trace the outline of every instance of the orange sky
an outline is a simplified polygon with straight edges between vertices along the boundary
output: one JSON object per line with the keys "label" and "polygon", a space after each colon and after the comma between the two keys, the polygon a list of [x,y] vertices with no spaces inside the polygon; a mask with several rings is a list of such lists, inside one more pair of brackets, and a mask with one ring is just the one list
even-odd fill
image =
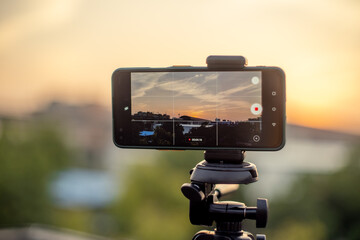
{"label": "orange sky", "polygon": [[5,0],[0,3],[0,114],[20,114],[31,111],[42,106],[53,99],[62,100],[73,103],[97,102],[110,107],[110,80],[112,72],[119,67],[130,67],[141,66],[162,67],[176,64],[205,65],[205,59],[208,55],[215,54],[243,55],[247,57],[250,65],[275,65],[284,69],[287,77],[287,114],[289,122],[315,127],[335,129],[360,134],[360,114],[356,109],[360,101],[360,2],[352,0],[288,1],[283,0],[267,1],[245,0],[197,0],[170,1],[166,0],[151,1],[139,0],[105,1],[49,0],[15,1]]}

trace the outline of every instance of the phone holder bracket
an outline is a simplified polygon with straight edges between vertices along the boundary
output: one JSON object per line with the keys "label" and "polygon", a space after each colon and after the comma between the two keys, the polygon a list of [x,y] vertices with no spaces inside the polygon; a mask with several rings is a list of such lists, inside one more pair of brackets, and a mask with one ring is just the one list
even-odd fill
{"label": "phone holder bracket", "polygon": [[[257,207],[246,207],[244,203],[229,201],[219,201],[220,197],[228,194],[236,190],[239,184],[248,184],[258,181],[258,173],[255,165],[244,161],[245,155],[245,151],[241,150],[206,150],[204,153],[204,160],[197,164],[190,172],[190,177],[191,183],[186,183],[182,185],[181,190],[185,197],[190,200],[190,213],[189,211],[190,222],[195,225],[202,225],[211,226],[215,220],[216,226],[215,231],[200,231],[194,235],[193,240],[266,240],[265,235],[257,235],[256,238],[250,233],[242,230],[242,221],[246,219],[251,219],[256,220],[256,227],[265,227],[267,222],[268,203],[266,199],[257,199]],[[220,56],[212,55],[207,57],[206,61],[208,69],[215,70],[241,70],[247,65],[247,61],[245,57],[241,56]],[[236,188],[224,188],[225,185],[230,186],[229,184],[235,184]]]}
{"label": "phone holder bracket", "polygon": [[211,55],[206,58],[207,67],[210,69],[243,69],[247,64],[247,60],[245,57],[241,56],[233,56],[215,55]]}

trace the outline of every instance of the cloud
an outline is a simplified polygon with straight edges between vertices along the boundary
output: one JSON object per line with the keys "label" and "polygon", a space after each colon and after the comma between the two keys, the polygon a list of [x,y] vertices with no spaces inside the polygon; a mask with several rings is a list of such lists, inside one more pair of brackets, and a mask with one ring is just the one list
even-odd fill
{"label": "cloud", "polygon": [[[212,119],[216,117],[216,112],[219,112],[222,118],[237,120],[243,120],[252,117],[250,110],[251,104],[261,101],[261,85],[253,85],[250,80],[254,73],[247,72],[235,73],[226,73],[184,72],[178,73],[143,73],[137,74],[132,83],[133,99],[133,103],[140,107],[142,102],[146,102],[152,108],[167,109],[169,102],[174,102],[175,113],[186,114],[201,114],[205,117]],[[153,105],[148,103],[153,101]],[[165,104],[159,104],[159,101]]]}
{"label": "cloud", "polygon": [[132,97],[133,99],[145,96],[147,91],[154,88],[157,84],[158,80],[162,73],[150,73],[152,74],[146,73],[132,73],[131,78],[131,85]]}

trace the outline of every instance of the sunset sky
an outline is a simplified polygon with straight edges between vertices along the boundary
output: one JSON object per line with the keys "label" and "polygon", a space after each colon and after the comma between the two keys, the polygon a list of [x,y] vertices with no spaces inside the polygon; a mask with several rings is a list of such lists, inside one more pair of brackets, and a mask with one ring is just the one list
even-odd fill
{"label": "sunset sky", "polygon": [[[179,117],[184,115],[213,121],[217,118],[222,120],[241,121],[246,121],[250,118],[255,118],[260,116],[260,111],[254,115],[251,111],[251,106],[255,104],[261,104],[261,72],[248,71],[250,72],[185,72],[155,73],[132,73],[131,78],[132,104],[132,113],[136,113],[140,111],[157,113],[170,115],[170,117]],[[256,76],[258,80],[255,85],[251,79]]]}
{"label": "sunset sky", "polygon": [[158,0],[150,1],[141,0],[101,1],[61,0],[1,0],[0,8],[0,115],[22,115],[42,107],[52,100],[58,100],[76,104],[95,102],[110,108],[111,104],[111,74],[118,67],[165,67],[171,65],[184,65],[204,66],[207,55],[242,55],[248,58],[249,65],[279,66],[285,71],[287,79],[287,122],[309,126],[360,134],[360,114],[357,108],[360,102],[360,2],[355,0],[321,0],[317,1],[303,0],[294,1],[282,0],[267,1],[247,0],[207,0],[189,1]]}

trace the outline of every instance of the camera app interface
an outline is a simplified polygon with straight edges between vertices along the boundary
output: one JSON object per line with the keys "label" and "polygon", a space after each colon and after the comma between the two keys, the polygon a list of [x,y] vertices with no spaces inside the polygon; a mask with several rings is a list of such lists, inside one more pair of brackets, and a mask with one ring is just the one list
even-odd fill
{"label": "camera app interface", "polygon": [[132,141],[134,145],[153,146],[215,146],[227,147],[246,146],[252,143],[260,141],[260,135],[262,127],[261,71],[227,72],[159,72],[131,73],[131,123]]}

